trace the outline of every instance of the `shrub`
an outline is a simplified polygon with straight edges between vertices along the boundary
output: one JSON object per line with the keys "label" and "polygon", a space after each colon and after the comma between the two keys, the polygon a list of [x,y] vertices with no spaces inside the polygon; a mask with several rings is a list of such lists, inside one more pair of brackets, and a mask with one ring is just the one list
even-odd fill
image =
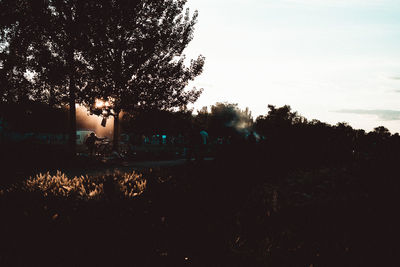
{"label": "shrub", "polygon": [[113,193],[121,197],[132,198],[143,193],[146,187],[147,181],[141,176],[143,175],[134,172],[130,173],[124,173],[116,172],[112,175],[95,177],[82,176],[69,179],[64,173],[57,171],[56,175],[52,175],[48,172],[44,174],[39,174],[23,182],[21,189],[24,191],[34,193],[38,193],[46,197],[53,197],[70,198],[84,200],[98,200],[104,198],[107,193],[106,187],[111,185]]}

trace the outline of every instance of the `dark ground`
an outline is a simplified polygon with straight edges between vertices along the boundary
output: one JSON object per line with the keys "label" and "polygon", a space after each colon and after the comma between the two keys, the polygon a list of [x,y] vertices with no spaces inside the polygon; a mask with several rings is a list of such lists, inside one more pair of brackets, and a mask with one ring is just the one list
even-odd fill
{"label": "dark ground", "polygon": [[399,199],[397,176],[392,170],[374,162],[362,162],[310,168],[293,169],[275,160],[263,161],[246,153],[233,155],[229,152],[223,157],[217,157],[216,161],[191,162],[174,166],[161,166],[150,169],[143,168],[142,172],[148,183],[145,193],[131,200],[116,198],[107,198],[97,201],[83,201],[47,197],[19,192],[1,195],[1,225],[0,266],[179,266],[183,265],[206,266],[398,266],[399,219],[397,215]]}

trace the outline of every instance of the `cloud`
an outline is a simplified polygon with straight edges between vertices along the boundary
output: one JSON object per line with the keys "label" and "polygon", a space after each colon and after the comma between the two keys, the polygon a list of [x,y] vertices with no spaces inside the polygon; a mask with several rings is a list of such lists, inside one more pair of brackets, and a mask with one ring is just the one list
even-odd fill
{"label": "cloud", "polygon": [[385,121],[400,120],[400,111],[396,110],[384,110],[378,109],[374,110],[358,109],[341,109],[343,110],[338,110],[334,112],[353,114],[369,115],[373,115],[377,116],[380,119]]}

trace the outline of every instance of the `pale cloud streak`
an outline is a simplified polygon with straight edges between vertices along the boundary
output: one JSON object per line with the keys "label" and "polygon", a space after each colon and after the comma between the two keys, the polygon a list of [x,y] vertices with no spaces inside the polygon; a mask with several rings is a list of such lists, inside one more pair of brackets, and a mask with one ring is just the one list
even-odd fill
{"label": "pale cloud streak", "polygon": [[387,121],[396,120],[400,120],[400,111],[398,110],[393,110],[377,109],[373,110],[361,109],[341,109],[343,110],[338,110],[335,112],[344,113],[354,114],[367,115],[373,115],[377,116],[380,120]]}

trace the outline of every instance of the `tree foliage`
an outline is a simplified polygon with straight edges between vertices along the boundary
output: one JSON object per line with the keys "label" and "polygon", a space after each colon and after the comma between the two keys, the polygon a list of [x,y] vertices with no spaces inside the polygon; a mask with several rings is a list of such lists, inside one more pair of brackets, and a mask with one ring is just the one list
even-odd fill
{"label": "tree foliage", "polygon": [[164,134],[171,135],[175,136],[182,135],[187,132],[191,128],[192,124],[192,111],[183,109],[178,111],[154,110],[142,111],[138,111],[132,114],[125,113],[121,121],[121,125],[124,130],[129,133],[144,134],[150,136],[154,134]]}
{"label": "tree foliage", "polygon": [[38,41],[37,35],[31,34],[37,32],[42,22],[38,19],[39,15],[43,9],[42,3],[37,5],[27,1],[20,1],[2,0],[0,3],[0,90],[0,98],[1,102],[23,102],[33,97],[32,87],[25,75],[29,67],[29,59],[31,44]]}
{"label": "tree foliage", "polygon": [[[197,11],[190,19],[189,10],[183,11],[186,1],[181,0],[173,1],[169,0],[163,1],[128,1],[124,0],[116,1],[94,1],[90,9],[90,30],[88,47],[83,54],[92,67],[93,80],[89,84],[87,89],[91,96],[112,102],[112,111],[106,113],[114,116],[114,148],[118,150],[119,122],[119,114],[121,110],[132,112],[139,110],[170,110],[176,107],[182,107],[194,102],[199,96],[202,90],[185,90],[189,82],[201,73],[204,65],[204,57],[200,56],[187,67],[185,61],[184,50],[193,37],[193,32],[197,17]],[[96,109],[93,105],[95,99],[89,99],[87,103],[91,106],[92,111],[96,113]]]}
{"label": "tree foliage", "polygon": [[210,113],[206,107],[199,111],[196,118],[196,123],[202,128],[209,130],[212,135],[221,137],[224,136],[226,137],[236,135],[241,132],[251,129],[253,125],[253,119],[251,113],[247,107],[244,111],[240,109],[237,104],[229,103],[224,103],[218,102],[211,107]]}
{"label": "tree foliage", "polygon": [[192,80],[202,72],[205,57],[199,56],[196,60],[192,60],[189,67],[185,66],[183,51],[192,39],[194,27],[197,17],[197,11],[190,19],[189,10],[183,11],[185,1],[145,1],[110,1],[104,0],[94,2],[90,15],[90,21],[91,29],[89,47],[85,55],[93,68],[94,80],[90,87],[90,89],[94,96],[104,99],[114,98],[113,106],[115,111],[125,110],[152,109],[168,109],[185,105],[194,102],[202,91],[193,89],[185,92],[188,82]]}

